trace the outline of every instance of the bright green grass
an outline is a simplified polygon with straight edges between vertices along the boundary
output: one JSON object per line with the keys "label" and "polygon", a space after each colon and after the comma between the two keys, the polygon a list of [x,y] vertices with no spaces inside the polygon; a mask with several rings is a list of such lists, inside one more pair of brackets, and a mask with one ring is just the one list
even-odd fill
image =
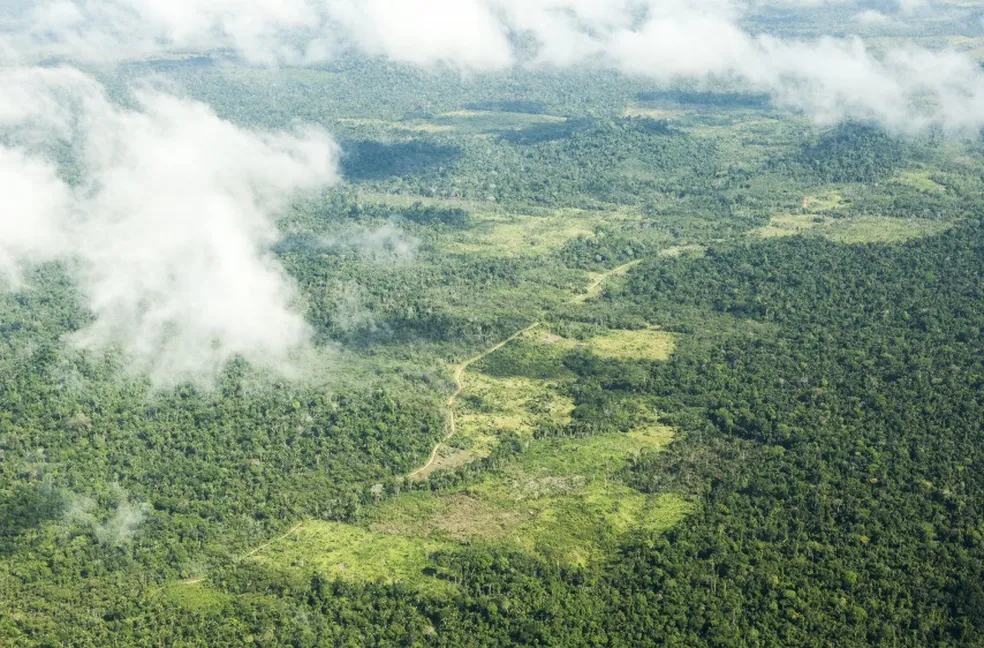
{"label": "bright green grass", "polygon": [[271,545],[246,560],[255,560],[281,569],[317,571],[330,577],[353,582],[365,582],[404,583],[426,592],[440,593],[455,589],[452,584],[429,575],[424,571],[430,564],[428,555],[449,547],[446,543],[427,538],[381,532],[339,522],[309,521],[297,532]]}
{"label": "bright green grass", "polygon": [[714,111],[698,110],[671,122],[673,126],[681,128],[691,136],[714,140],[723,164],[750,171],[760,169],[768,160],[794,151],[803,130],[809,127],[809,122],[795,116],[785,115],[780,118],[776,115],[763,115],[761,110],[732,109]]}
{"label": "bright green grass", "polygon": [[459,110],[435,116],[431,121],[434,125],[450,127],[461,133],[481,134],[508,131],[517,131],[543,124],[561,124],[567,121],[565,117],[543,114],[469,110]]}
{"label": "bright green grass", "polygon": [[412,492],[389,500],[371,512],[366,522],[377,532],[441,542],[495,541],[505,543],[560,563],[582,565],[602,558],[615,548],[620,537],[631,531],[663,532],[682,519],[692,506],[678,495],[648,496],[613,480],[611,476],[631,455],[665,446],[673,437],[669,429],[655,424],[629,434],[602,435],[587,439],[557,439],[532,442],[529,449],[511,464],[471,486],[451,492]]}
{"label": "bright green grass", "polygon": [[[675,349],[677,337],[674,333],[663,331],[653,328],[634,330],[606,330],[603,334],[586,337],[580,341],[559,336],[546,329],[538,329],[527,334],[517,341],[521,344],[525,342],[538,351],[542,362],[560,364],[565,353],[574,349],[583,349],[605,358],[628,360],[650,360],[654,361],[667,360]],[[617,272],[611,276],[620,276]],[[561,375],[570,376],[569,372]]]}
{"label": "bright green grass", "polygon": [[660,251],[660,256],[670,258],[675,258],[683,256],[700,257],[706,253],[706,249],[703,245],[690,244],[688,245],[677,245],[666,248]]}
{"label": "bright green grass", "polygon": [[[565,385],[575,379],[575,375],[563,366],[563,358],[567,353],[580,348],[606,358],[664,360],[672,354],[676,340],[674,334],[653,329],[608,331],[602,335],[586,336],[583,341],[561,337],[542,326],[529,331],[512,342],[505,348],[474,366],[464,377],[462,398],[455,405],[457,427],[456,434],[463,442],[460,448],[445,448],[439,451],[436,460],[422,476],[444,469],[456,467],[488,455],[506,433],[530,439],[539,425],[545,423],[563,426],[569,424],[574,404],[566,392]],[[632,449],[626,438],[615,438],[624,452]]]}
{"label": "bright green grass", "polygon": [[675,348],[676,338],[672,333],[651,329],[641,330],[623,330],[613,331],[605,335],[591,339],[587,345],[593,352],[602,357],[629,360],[641,359],[650,360],[665,360],[669,358]]}
{"label": "bright green grass", "polygon": [[505,430],[531,436],[538,419],[547,418],[561,424],[569,422],[569,413],[574,407],[573,401],[557,389],[557,382],[513,376],[507,377],[493,377],[475,371],[465,376],[464,385],[469,398],[464,399],[459,407],[458,422],[459,431],[466,435],[472,432],[479,434],[491,430]]}
{"label": "bright green grass", "polygon": [[[674,337],[658,330],[612,331],[578,340],[565,339],[540,326],[470,369],[463,378],[464,393],[456,405],[458,431],[434,469],[449,469],[488,454],[506,432],[527,439],[527,449],[494,473],[489,473],[467,486],[448,491],[415,491],[402,493],[370,508],[358,524],[307,522],[294,533],[278,539],[244,560],[254,560],[276,569],[302,573],[319,572],[329,577],[358,582],[403,583],[419,591],[437,594],[453,589],[453,584],[434,575],[431,554],[475,542],[490,542],[510,546],[561,564],[583,565],[609,557],[626,534],[633,532],[661,533],[678,522],[691,510],[691,503],[674,494],[648,495],[632,489],[612,478],[631,457],[646,451],[658,451],[672,440],[672,431],[641,414],[639,427],[630,433],[601,435],[589,438],[533,440],[533,431],[540,422],[568,423],[573,404],[563,387],[575,377],[561,365],[565,354],[580,345],[608,357],[664,359],[673,351]],[[553,219],[579,221],[596,213],[567,211],[554,213]],[[483,213],[479,219],[501,225],[497,216]],[[193,598],[202,587],[195,584],[182,594]]]}
{"label": "bright green grass", "polygon": [[601,223],[603,217],[597,216],[589,220],[558,215],[554,217],[527,217],[504,215],[497,218],[486,218],[480,221],[473,227],[458,235],[446,248],[449,252],[465,254],[501,257],[505,256],[542,255],[562,247],[567,241],[580,235],[590,235],[596,225]]}
{"label": "bright green grass", "polygon": [[771,238],[805,234],[821,236],[835,242],[848,244],[865,243],[897,243],[938,234],[952,227],[952,222],[913,218],[906,219],[874,216],[865,216],[846,218],[833,218],[806,214],[804,215],[783,215],[774,217],[769,225],[754,230],[749,234],[763,238]]}
{"label": "bright green grass", "polygon": [[844,198],[840,192],[834,189],[827,189],[804,197],[802,208],[810,213],[838,211],[845,207]]}
{"label": "bright green grass", "polygon": [[497,213],[486,210],[473,214],[474,225],[466,230],[457,233],[443,246],[448,252],[482,256],[511,257],[530,255],[541,256],[562,247],[568,240],[581,236],[591,236],[596,227],[604,225],[610,227],[620,224],[627,224],[643,220],[642,215],[628,210],[597,211],[562,209],[536,215]]}
{"label": "bright green grass", "polygon": [[789,236],[815,229],[829,222],[827,217],[810,214],[781,214],[772,217],[769,224],[751,231],[751,235],[763,238],[773,238]]}
{"label": "bright green grass", "polygon": [[909,171],[903,172],[891,181],[895,183],[910,186],[925,193],[941,193],[946,191],[945,187],[931,179],[929,171]]}
{"label": "bright green grass", "polygon": [[819,230],[824,237],[836,242],[851,244],[858,243],[896,243],[934,235],[951,228],[954,224],[950,222],[912,218],[906,219],[872,216],[865,216],[856,218],[837,220]]}
{"label": "bright green grass", "polygon": [[674,438],[671,428],[654,424],[626,433],[599,435],[583,439],[563,439],[543,442],[532,445],[529,450],[520,456],[515,465],[506,470],[516,469],[526,476],[570,476],[575,475],[591,477],[603,476],[617,464],[643,451],[663,448]]}

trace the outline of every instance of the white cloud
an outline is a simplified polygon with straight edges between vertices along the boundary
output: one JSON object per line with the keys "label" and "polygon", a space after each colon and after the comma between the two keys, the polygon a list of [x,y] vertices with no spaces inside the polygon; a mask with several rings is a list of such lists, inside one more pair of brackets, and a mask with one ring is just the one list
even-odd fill
{"label": "white cloud", "polygon": [[54,165],[31,157],[21,150],[0,148],[0,185],[5,189],[0,192],[0,274],[9,285],[19,288],[24,264],[29,259],[54,259],[68,244],[60,227],[60,220],[71,204],[71,193],[59,179]]}
{"label": "white cloud", "polygon": [[374,228],[357,228],[338,236],[326,240],[325,244],[330,247],[353,250],[359,257],[379,263],[395,263],[412,259],[417,253],[421,244],[420,240],[401,229],[398,225],[391,221]]}
{"label": "white cloud", "polygon": [[[251,62],[265,64],[309,62],[331,56],[345,46],[419,66],[446,65],[465,70],[500,70],[518,63],[510,36],[524,35],[539,44],[537,62],[557,66],[605,65],[657,79],[729,77],[774,94],[783,104],[796,106],[823,122],[858,115],[879,120],[890,127],[911,129],[932,124],[955,129],[984,125],[984,114],[971,118],[984,81],[979,70],[963,64],[964,77],[948,77],[946,91],[915,62],[952,65],[953,52],[920,50],[889,51],[880,61],[855,40],[781,40],[758,36],[738,27],[742,10],[767,4],[803,5],[851,4],[842,0],[773,0],[766,2],[719,0],[338,0],[132,0],[42,0],[21,20],[20,31],[7,35],[5,52],[17,51],[34,57],[54,53],[78,58],[102,60],[179,49],[206,50],[229,47]],[[927,0],[898,0],[898,10],[906,16],[935,10]],[[882,15],[872,11],[860,13],[859,20],[878,21]]]}
{"label": "white cloud", "polygon": [[[134,361],[134,367],[162,382],[185,379],[207,379],[226,361],[237,354],[259,365],[275,368],[307,340],[309,331],[296,306],[292,284],[266,249],[279,238],[274,219],[294,192],[317,187],[336,180],[336,146],[325,133],[309,129],[292,133],[253,133],[221,121],[208,107],[145,88],[134,95],[140,110],[124,110],[110,103],[94,80],[72,70],[33,70],[0,73],[0,91],[6,96],[37,97],[38,101],[0,112],[0,126],[13,129],[28,123],[51,126],[52,135],[77,139],[84,178],[80,186],[70,187],[56,175],[52,163],[18,149],[0,149],[0,179],[13,189],[0,196],[0,267],[9,279],[16,280],[23,265],[53,260],[69,261],[95,320],[74,339],[82,346],[120,345]],[[76,105],[80,110],[75,124],[67,125],[56,105]]]}
{"label": "white cloud", "polygon": [[631,73],[667,81],[680,77],[724,76],[741,71],[756,77],[763,73],[753,40],[730,21],[711,15],[692,14],[655,18],[648,21],[642,28],[634,30],[623,29],[613,34],[603,50],[608,60],[618,68]]}
{"label": "white cloud", "polygon": [[89,527],[100,543],[119,546],[129,542],[151,511],[150,505],[140,502],[132,502],[126,492],[115,483],[112,490],[115,501],[110,504],[111,511],[100,511],[96,502],[91,498],[67,492],[61,493],[65,513],[64,518],[72,532],[79,526]]}
{"label": "white cloud", "polygon": [[891,18],[884,13],[874,10],[865,10],[855,15],[854,18],[858,23],[868,25],[883,25],[891,22]]}
{"label": "white cloud", "polygon": [[385,55],[398,61],[421,65],[441,63],[469,68],[486,69],[497,69],[509,66],[512,62],[512,53],[505,27],[493,14],[493,7],[481,0],[429,0],[425,2],[397,2],[393,0],[335,0],[326,2],[324,8],[328,16],[345,30],[348,38],[368,53]]}
{"label": "white cloud", "polygon": [[915,14],[927,11],[932,7],[930,0],[897,0],[898,5],[898,9],[901,13],[909,15]]}

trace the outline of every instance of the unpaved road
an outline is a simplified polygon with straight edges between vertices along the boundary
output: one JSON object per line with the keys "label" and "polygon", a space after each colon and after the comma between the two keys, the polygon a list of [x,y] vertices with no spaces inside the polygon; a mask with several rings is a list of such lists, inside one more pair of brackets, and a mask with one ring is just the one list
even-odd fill
{"label": "unpaved road", "polygon": [[436,459],[441,446],[453,437],[456,433],[456,422],[454,406],[461,395],[463,391],[465,373],[469,367],[497,351],[524,334],[540,326],[541,322],[536,322],[484,351],[480,354],[458,365],[454,375],[456,390],[448,399],[446,403],[447,417],[446,433],[442,440],[435,445],[431,452],[427,464],[409,473],[406,478],[412,478],[430,468]]}
{"label": "unpaved road", "polygon": [[[454,376],[456,390],[446,401],[446,416],[447,420],[445,436],[433,448],[426,464],[407,474],[406,478],[411,479],[428,470],[435,463],[440,448],[456,434],[455,404],[463,393],[465,373],[469,367],[494,353],[531,330],[541,326],[542,322],[538,321],[515,333],[509,337],[490,347],[478,355],[459,364],[456,368]],[[591,297],[605,281],[613,277],[623,275],[634,266],[640,263],[639,259],[618,267],[599,276],[587,286],[586,294],[575,296],[570,302],[575,303],[582,302]],[[297,532],[305,525],[302,521],[284,534],[261,545],[240,557],[240,560],[253,556],[264,549],[287,538]],[[200,582],[199,578],[194,582]]]}
{"label": "unpaved road", "polygon": [[259,546],[240,557],[240,560],[250,557],[270,546],[285,539],[300,530],[303,526],[305,522],[300,522],[293,527],[283,535],[275,538]]}

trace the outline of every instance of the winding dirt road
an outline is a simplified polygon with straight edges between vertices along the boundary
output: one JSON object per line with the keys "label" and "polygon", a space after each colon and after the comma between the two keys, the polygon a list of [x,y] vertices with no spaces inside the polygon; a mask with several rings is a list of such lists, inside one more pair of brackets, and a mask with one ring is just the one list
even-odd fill
{"label": "winding dirt road", "polygon": [[[455,404],[463,393],[465,373],[470,366],[482,360],[533,329],[542,326],[542,322],[537,321],[487,349],[480,354],[459,364],[456,368],[454,376],[456,390],[446,401],[446,434],[433,448],[426,464],[407,474],[406,478],[413,479],[433,466],[442,445],[455,436],[456,432]],[[572,298],[570,303],[580,303],[595,295],[602,284],[610,278],[624,274],[641,261],[635,260],[600,275],[588,285],[586,293]],[[305,525],[302,521],[284,534],[269,541],[241,556],[240,560],[253,556],[264,549],[285,539],[297,532]],[[199,578],[194,582],[200,582]]]}
{"label": "winding dirt road", "polygon": [[241,560],[250,557],[270,546],[285,539],[300,530],[304,526],[304,521],[297,524],[284,534],[273,539],[259,546],[245,554],[244,554],[238,559]]}
{"label": "winding dirt road", "polygon": [[634,260],[599,275],[592,283],[588,285],[584,294],[574,297],[571,301],[575,303],[583,302],[593,296],[597,296],[600,288],[607,280],[615,276],[622,276],[632,268],[641,263],[642,260]]}
{"label": "winding dirt road", "polygon": [[[524,334],[542,325],[542,322],[536,322],[484,351],[480,354],[460,364],[456,369],[454,377],[456,385],[456,390],[448,399],[446,403],[446,434],[433,448],[426,464],[407,474],[405,478],[412,479],[431,468],[436,460],[441,447],[456,434],[455,404],[463,392],[463,383],[465,373],[469,367],[497,351]],[[642,261],[634,260],[597,276],[587,287],[585,293],[572,298],[570,303],[582,303],[593,296],[596,296],[601,285],[611,278],[623,275]]]}
{"label": "winding dirt road", "polygon": [[442,440],[435,445],[431,452],[427,463],[421,467],[407,474],[406,478],[413,478],[431,467],[435,461],[440,448],[456,434],[455,404],[463,392],[464,380],[465,373],[470,366],[480,361],[529,331],[541,326],[541,322],[536,322],[484,351],[480,354],[458,365],[454,375],[456,390],[448,399],[446,403],[447,418],[446,433]]}

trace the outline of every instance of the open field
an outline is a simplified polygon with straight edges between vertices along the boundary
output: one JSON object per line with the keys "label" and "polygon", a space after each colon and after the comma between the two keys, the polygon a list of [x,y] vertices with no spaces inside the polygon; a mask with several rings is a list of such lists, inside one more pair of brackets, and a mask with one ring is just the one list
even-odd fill
{"label": "open field", "polygon": [[846,207],[843,195],[837,189],[830,189],[805,196],[803,200],[802,209],[808,213],[820,213],[835,212],[841,210]]}
{"label": "open field", "polygon": [[431,120],[436,125],[449,127],[463,134],[482,135],[492,135],[527,129],[539,125],[562,124],[567,121],[566,117],[537,113],[525,113],[502,111],[464,109],[435,115]]}
{"label": "open field", "polygon": [[911,218],[904,219],[872,216],[864,216],[835,222],[823,228],[822,233],[825,237],[836,242],[849,244],[860,243],[897,243],[938,234],[954,226],[951,222]]}
{"label": "open field", "polygon": [[[488,455],[505,433],[525,438],[526,449],[502,468],[465,487],[444,491],[415,491],[390,497],[368,512],[360,525],[306,521],[284,536],[249,553],[247,557],[283,569],[313,568],[332,577],[356,581],[402,582],[427,593],[445,591],[452,585],[433,576],[428,558],[432,553],[477,540],[504,543],[559,563],[583,566],[605,558],[624,534],[635,531],[659,533],[673,526],[690,510],[691,504],[676,494],[646,495],[626,486],[612,477],[630,457],[665,447],[674,437],[671,429],[650,421],[627,433],[604,434],[584,439],[532,439],[537,425],[546,422],[562,426],[569,423],[574,403],[564,395],[563,384],[574,376],[559,364],[564,354],[580,347],[607,358],[665,360],[673,352],[675,336],[658,330],[614,331],[579,342],[561,337],[535,324],[456,368],[457,392],[448,400],[450,433],[436,448],[426,466],[410,475],[417,480],[441,470],[450,470]],[[518,355],[504,365],[494,362],[503,351]],[[495,375],[503,369],[542,375]]]}
{"label": "open field", "polygon": [[597,214],[590,216],[559,213],[551,216],[494,215],[488,214],[476,217],[476,224],[468,230],[458,235],[445,248],[448,252],[460,254],[473,254],[498,257],[542,255],[558,249],[569,240],[581,235],[590,235],[595,227],[603,221],[603,217]]}
{"label": "open field", "polygon": [[667,360],[673,352],[676,338],[674,334],[651,329],[631,330],[614,331],[606,335],[594,338],[588,341],[586,345],[588,349],[602,357],[624,360]]}
{"label": "open field", "polygon": [[820,236],[836,242],[848,244],[865,243],[897,243],[941,233],[952,227],[953,223],[942,221],[914,218],[905,219],[873,216],[863,216],[844,218],[834,218],[816,215],[807,214],[803,215],[785,215],[774,217],[771,223],[767,226],[753,230],[752,235],[764,238],[771,238],[803,234]]}
{"label": "open field", "polygon": [[[630,457],[665,447],[674,438],[671,429],[652,423],[625,434],[601,435],[587,439],[556,439],[530,442],[528,449],[502,469],[465,488],[442,492],[417,491],[390,497],[369,512],[361,525],[312,521],[243,558],[285,570],[316,571],[334,578],[355,582],[403,583],[423,592],[446,592],[454,586],[433,576],[429,555],[477,540],[501,542],[562,563],[581,565],[604,558],[616,545],[620,536],[633,531],[660,533],[682,519],[692,505],[677,495],[644,495],[614,480],[611,475]],[[207,589],[197,583],[173,585],[173,597],[199,605],[215,604]]]}
{"label": "open field", "polygon": [[633,261],[618,267],[608,272],[597,273],[589,273],[590,281],[584,293],[575,297],[573,302],[583,302],[596,297],[600,295],[606,282],[611,278],[623,276],[632,268],[638,265],[639,261]]}
{"label": "open field", "polygon": [[452,125],[434,123],[422,120],[390,121],[375,119],[338,118],[337,123],[347,126],[355,126],[376,127],[389,130],[416,133],[436,133],[449,132],[455,130]]}
{"label": "open field", "polygon": [[831,220],[824,216],[812,214],[782,214],[772,218],[769,225],[753,230],[752,235],[764,238],[771,238],[794,235],[817,229]]}
{"label": "open field", "polygon": [[[520,338],[518,342],[527,344],[534,354],[539,354],[539,362],[559,364],[564,352],[576,349],[591,352],[601,357],[625,360],[641,359],[658,361],[668,359],[673,352],[676,340],[675,334],[656,329],[620,330],[611,329],[600,335],[593,335],[580,340],[565,338],[550,332],[549,326],[528,333]],[[558,369],[557,377],[567,377],[562,369]]]}
{"label": "open field", "polygon": [[890,181],[898,184],[910,186],[920,191],[928,193],[940,193],[946,191],[946,187],[940,184],[931,178],[931,172],[924,170],[912,170],[908,171],[904,171]]}
{"label": "open field", "polygon": [[198,581],[181,581],[168,584],[157,594],[163,599],[189,609],[200,610],[220,610],[225,605],[238,598],[210,586],[207,582],[200,580]]}
{"label": "open field", "polygon": [[476,539],[502,541],[554,560],[581,565],[604,557],[622,535],[634,530],[663,531],[683,517],[690,505],[675,495],[647,496],[616,482],[609,476],[631,456],[645,450],[657,450],[673,439],[670,429],[652,425],[627,434],[605,435],[583,440],[560,439],[531,442],[529,449],[500,471],[464,489],[447,492],[413,492],[386,501],[368,515],[367,522],[375,532],[439,541],[465,542]]}
{"label": "open field", "polygon": [[367,582],[406,583],[424,591],[445,592],[454,587],[449,582],[426,576],[424,571],[429,564],[428,555],[448,546],[444,543],[425,538],[374,531],[349,524],[309,520],[300,531],[264,549],[249,559],[281,569],[291,570],[316,571],[330,577],[355,582]]}
{"label": "open field", "polygon": [[558,393],[556,381],[531,379],[523,377],[494,377],[472,372],[465,381],[466,395],[458,419],[459,432],[465,437],[480,441],[496,436],[503,432],[514,432],[525,436],[531,434],[538,420],[544,417],[561,424],[569,421],[569,414],[573,406],[569,399]]}

